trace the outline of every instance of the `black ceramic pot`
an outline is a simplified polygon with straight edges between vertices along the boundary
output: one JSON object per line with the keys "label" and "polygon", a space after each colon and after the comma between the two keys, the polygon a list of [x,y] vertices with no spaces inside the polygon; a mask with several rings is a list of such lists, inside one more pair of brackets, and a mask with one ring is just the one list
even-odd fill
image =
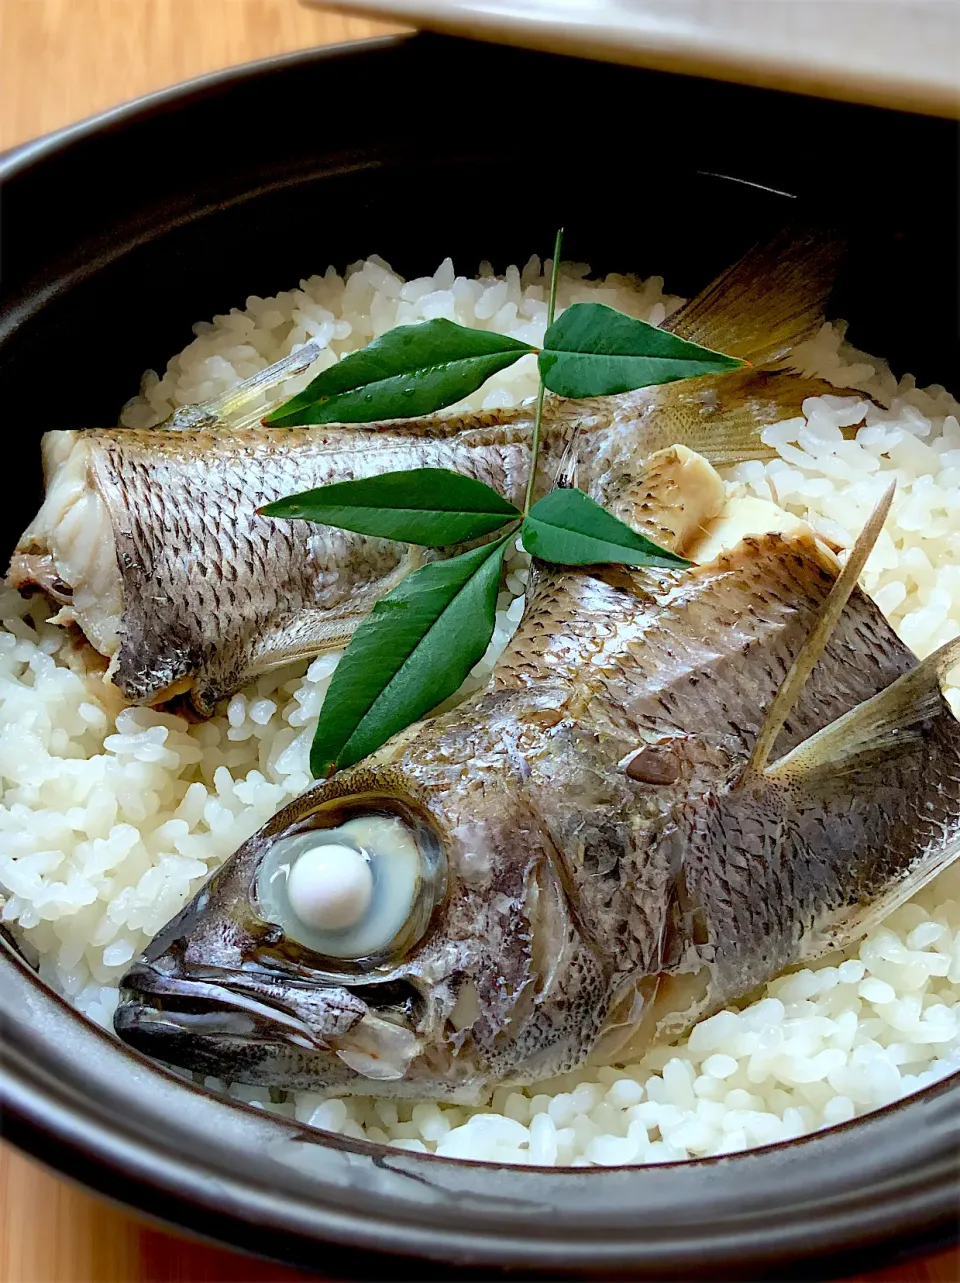
{"label": "black ceramic pot", "polygon": [[[846,224],[852,249],[833,312],[851,318],[851,339],[925,380],[960,384],[957,320],[957,128],[948,122],[419,35],[303,54],[223,73],[143,100],[21,149],[1,160],[3,253],[0,316],[0,401],[15,484],[6,486],[1,543],[10,549],[40,500],[39,435],[46,428],[110,424],[142,373],[185,345],[192,321],[297,282],[303,275],[378,252],[407,275],[432,270],[446,253],[468,272],[484,257],[500,265],[549,251],[557,224],[567,226],[565,252],[596,267],[663,273],[674,292],[692,293],[759,234],[798,214]],[[71,1177],[158,1217],[236,1246],[329,1272],[448,1274],[451,1266],[694,1277],[839,1273],[947,1242],[957,1229],[959,1086],[956,1078],[868,1118],[807,1139],[731,1157],[654,1168],[562,1171],[501,1168],[418,1156],[308,1131],[186,1086],[89,1024],[48,991],[6,947],[0,957],[3,1128],[8,1138]]]}

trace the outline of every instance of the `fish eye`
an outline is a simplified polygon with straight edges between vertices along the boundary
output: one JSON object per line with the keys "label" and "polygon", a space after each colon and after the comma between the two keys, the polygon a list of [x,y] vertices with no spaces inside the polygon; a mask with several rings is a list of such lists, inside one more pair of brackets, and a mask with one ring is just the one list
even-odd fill
{"label": "fish eye", "polygon": [[427,825],[412,815],[363,808],[353,812],[341,805],[334,811],[315,815],[310,829],[276,839],[266,851],[257,875],[255,892],[258,909],[266,921],[280,926],[286,938],[324,957],[373,965],[403,953],[420,939],[443,892],[443,861],[440,845]]}

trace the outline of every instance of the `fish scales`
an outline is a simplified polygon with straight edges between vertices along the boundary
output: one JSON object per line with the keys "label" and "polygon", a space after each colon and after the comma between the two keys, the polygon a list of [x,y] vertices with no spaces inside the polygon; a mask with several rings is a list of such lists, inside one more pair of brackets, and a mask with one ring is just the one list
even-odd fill
{"label": "fish scales", "polygon": [[[508,645],[493,677],[496,686],[519,686],[549,677],[578,682],[582,701],[606,697],[634,727],[699,719],[718,733],[733,735],[742,747],[753,741],[772,693],[777,689],[834,581],[836,563],[811,539],[794,540],[775,535],[745,539],[739,547],[678,580],[671,573],[610,568],[583,577],[549,567],[539,570],[536,595],[529,608],[529,620]],[[829,644],[826,658],[812,673],[802,701],[776,744],[779,755],[916,664],[907,647],[891,644],[892,630],[870,600],[858,591]]]}
{"label": "fish scales", "polygon": [[[745,543],[713,565],[678,576],[669,572],[616,572],[617,596],[629,604],[610,636],[608,612],[600,605],[600,647],[588,630],[588,652],[579,668],[567,652],[566,709],[579,748],[559,755],[553,739],[532,764],[531,791],[549,799],[554,810],[540,815],[559,850],[568,850],[576,833],[585,856],[569,873],[582,920],[597,919],[591,938],[617,941],[617,956],[649,966],[651,931],[638,956],[632,915],[662,901],[663,879],[671,874],[667,866],[626,867],[614,886],[602,880],[601,852],[610,844],[591,816],[601,812],[606,826],[623,824],[610,818],[623,809],[635,824],[650,800],[649,792],[620,780],[616,764],[641,742],[670,742],[691,773],[676,786],[683,792],[708,788],[744,762],[768,707],[830,587],[822,553],[811,544],[771,536]],[[777,744],[781,753],[907,672],[916,662],[868,598],[858,593]],[[554,661],[554,638],[572,617],[581,625],[597,607],[597,584],[605,581],[606,571],[589,574],[559,573],[549,595],[560,599],[555,630],[536,613],[505,654],[494,682],[505,689],[514,683],[514,652],[524,655],[522,685],[563,680]],[[591,733],[604,739],[603,762],[587,769],[583,741]],[[659,789],[652,823],[665,827],[671,811],[666,790]],[[870,663],[851,642],[864,634],[871,639]],[[613,845],[628,851],[630,839],[620,831]],[[623,592],[625,578],[638,584],[634,595]]]}
{"label": "fish scales", "polygon": [[[524,1083],[572,1069],[589,1056],[638,1055],[653,1038],[676,1035],[697,1018],[745,995],[786,966],[850,941],[867,921],[953,856],[960,838],[960,727],[943,699],[928,660],[920,666],[867,596],[854,590],[775,744],[773,773],[751,774],[751,756],[776,695],[838,587],[836,561],[808,535],[746,538],[708,563],[680,570],[536,567],[529,610],[486,689],[451,711],[401,732],[363,763],[315,786],[242,848],[215,878],[207,893],[218,908],[187,906],[172,933],[185,944],[171,949],[169,930],[133,969],[117,1019],[119,1032],[139,1047],[193,1067],[215,1063],[213,1046],[194,1022],[178,1032],[175,1002],[159,1017],[142,1013],[158,972],[176,975],[186,994],[224,934],[213,926],[223,914],[233,923],[233,958],[216,955],[228,975],[262,968],[276,986],[274,1001],[296,1008],[297,999],[260,943],[267,927],[256,911],[259,863],[304,825],[329,826],[347,808],[415,807],[445,853],[446,884],[420,942],[377,965],[360,964],[366,1012],[354,1028],[307,1053],[274,1038],[235,1048],[219,1068],[242,1081],[400,1096],[476,1100],[496,1082]],[[649,523],[675,527],[674,547],[682,547],[703,526],[700,502],[678,505],[671,477],[693,482],[698,465],[681,447],[652,460],[626,496]],[[284,956],[297,960],[299,983],[343,985],[324,959],[287,942]],[[377,987],[402,982],[417,996],[404,1013],[377,1002]],[[377,1054],[349,1072],[365,1022]],[[397,1026],[413,1040],[401,1054],[390,1042]],[[902,713],[894,726],[884,700]],[[885,740],[869,729],[890,723]],[[658,511],[657,486],[668,496]]]}
{"label": "fish scales", "polygon": [[513,500],[522,500],[529,460],[526,445],[509,440],[453,441],[439,437],[363,436],[290,429],[135,434],[123,429],[86,435],[84,444],[112,514],[126,609],[114,680],[132,701],[155,700],[176,691],[178,683],[190,682],[193,703],[203,712],[262,670],[345,640],[355,623],[424,553],[403,544],[303,522],[273,520],[258,515],[255,509],[284,495],[330,482],[412,467],[451,467],[490,485]]}
{"label": "fish scales", "polygon": [[[710,1011],[742,998],[786,966],[846,945],[954,858],[960,845],[960,728],[939,691],[946,668],[960,661],[960,641],[919,663],[854,581],[870,543],[862,536],[839,576],[836,559],[807,533],[749,536],[683,570],[532,567],[525,617],[485,689],[450,711],[402,731],[364,762],[312,787],[241,847],[130,969],[115,1024],[122,1037],[160,1059],[245,1082],[340,1092],[477,1101],[497,1082],[531,1082],[601,1057],[633,1058],[655,1038],[673,1036]],[[788,416],[810,384],[782,371],[756,371],[583,408],[567,432],[546,432],[562,484],[579,484],[639,532],[696,561],[723,508],[723,485],[707,461],[676,441],[699,442],[717,463],[749,454],[757,424]],[[264,905],[292,842],[349,832],[350,817],[392,815],[417,838],[421,867],[403,927],[372,956],[333,959],[282,898]],[[711,286],[671,322],[678,332],[754,361],[779,360],[820,323],[834,250],[775,240]],[[257,978],[257,1037],[224,1037],[221,1012]],[[197,1005],[212,976],[219,986],[216,1012]],[[550,424],[567,411],[551,404]]]}

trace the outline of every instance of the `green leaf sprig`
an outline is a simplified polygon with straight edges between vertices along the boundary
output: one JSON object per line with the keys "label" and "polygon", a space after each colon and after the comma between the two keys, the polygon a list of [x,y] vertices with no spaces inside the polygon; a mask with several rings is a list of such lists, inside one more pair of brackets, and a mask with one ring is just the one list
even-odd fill
{"label": "green leaf sprig", "polygon": [[287,519],[301,518],[371,536],[377,536],[429,547],[440,547],[471,541],[503,527],[506,521],[520,516],[518,508],[486,484],[446,469],[428,467],[386,473],[363,479],[334,483],[282,499],[259,509],[262,515]]}
{"label": "green leaf sprig", "polygon": [[270,426],[298,426],[318,424],[371,422],[380,419],[418,417],[448,406],[477,390],[489,377],[537,349],[505,335],[467,328],[442,318],[415,325],[397,327],[323,371],[302,391],[263,419]]}
{"label": "green leaf sprig", "polygon": [[557,274],[553,272],[547,325],[542,350],[501,334],[468,328],[442,318],[393,329],[321,373],[305,389],[263,418],[264,425],[285,427],[419,417],[449,407],[478,389],[491,375],[509,367],[526,354],[537,353],[541,383],[538,404],[545,389],[568,398],[608,395],[682,379],[727,372],[743,365],[743,361],[699,346],[600,303],[574,303],[554,322]]}
{"label": "green leaf sprig", "polygon": [[452,405],[523,356],[536,351],[540,375],[531,445],[531,460],[523,511],[483,482],[445,469],[419,468],[328,485],[265,505],[260,514],[277,519],[304,519],[360,533],[435,548],[448,548],[494,535],[493,541],[416,569],[380,601],[355,632],[332,678],[323,704],[311,752],[311,769],[318,778],[355,763],[453,694],[489,645],[495,626],[497,598],[507,542],[519,531],[525,550],[539,559],[566,565],[614,564],[682,568],[690,563],[640,535],[577,488],[558,488],[533,504],[545,391],[569,398],[604,396],[681,379],[730,371],[745,364],[599,304],[573,304],[555,319],[562,228],[555,243],[545,336],[540,350],[508,337],[439,320],[396,328],[327,370],[263,421],[275,426],[354,422],[421,416]]}
{"label": "green leaf sprig", "polygon": [[425,714],[458,688],[488,646],[493,630],[504,552],[509,535],[502,535],[495,541],[448,560],[431,562],[412,573],[376,604],[370,616],[356,630],[332,677],[311,750],[311,771],[319,778],[359,761],[395,734]]}

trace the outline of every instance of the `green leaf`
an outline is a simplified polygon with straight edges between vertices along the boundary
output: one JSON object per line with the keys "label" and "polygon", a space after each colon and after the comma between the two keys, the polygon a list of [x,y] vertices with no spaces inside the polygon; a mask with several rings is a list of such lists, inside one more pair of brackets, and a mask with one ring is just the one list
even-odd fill
{"label": "green leaf", "polygon": [[335,483],[281,499],[258,510],[263,515],[276,518],[305,519],[361,533],[433,547],[440,547],[471,540],[501,528],[508,520],[521,516],[519,509],[485,483],[446,469],[424,468],[386,473],[363,479]]}
{"label": "green leaf", "polygon": [[675,568],[692,564],[638,534],[578,489],[556,489],[533,506],[522,527],[522,539],[526,551],[542,560],[567,565],[582,565],[608,563]]}
{"label": "green leaf", "polygon": [[466,328],[442,318],[420,324],[394,328],[359,351],[350,354],[320,374],[305,389],[269,414],[263,421],[272,426],[296,426],[312,424],[373,422],[380,419],[416,417],[449,406],[478,388],[491,375],[514,363],[522,355],[537,350],[524,343],[500,334]]}
{"label": "green leaf", "polygon": [[370,616],[358,627],[337,667],[323,704],[311,752],[311,769],[318,778],[357,762],[453,693],[485,651],[493,633],[498,589],[507,535],[497,541],[448,560],[429,563],[407,577],[375,606]]}
{"label": "green leaf", "polygon": [[687,378],[724,372],[741,367],[745,362],[693,344],[657,327],[635,319],[602,304],[582,303],[569,306],[546,332],[539,360],[540,373],[548,390],[569,398],[609,395]]}

